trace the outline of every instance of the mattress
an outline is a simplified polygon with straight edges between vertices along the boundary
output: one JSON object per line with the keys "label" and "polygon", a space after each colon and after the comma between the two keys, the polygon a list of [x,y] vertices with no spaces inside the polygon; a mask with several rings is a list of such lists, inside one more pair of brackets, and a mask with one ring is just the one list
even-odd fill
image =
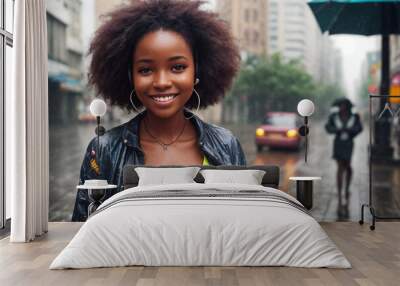
{"label": "mattress", "polygon": [[140,186],[125,190],[106,200],[81,228],[71,241],[50,265],[50,269],[112,267],[139,265],[150,266],[276,266],[311,267],[350,268],[349,262],[317,222],[296,199],[276,189],[255,185],[225,184],[206,184],[191,183],[183,184],[148,186]]}

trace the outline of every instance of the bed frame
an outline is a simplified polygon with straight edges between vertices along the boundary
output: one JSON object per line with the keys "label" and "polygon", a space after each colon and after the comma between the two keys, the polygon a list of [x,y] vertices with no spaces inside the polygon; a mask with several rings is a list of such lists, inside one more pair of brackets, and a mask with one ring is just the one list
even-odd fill
{"label": "bed frame", "polygon": [[[252,170],[254,169],[267,171],[262,180],[262,185],[268,187],[279,188],[279,184],[280,170],[278,166],[272,165],[266,165],[244,166],[223,165],[219,166],[197,166],[203,169],[212,169],[235,170]],[[123,189],[126,189],[134,187],[138,185],[139,178],[135,170],[134,171],[135,167],[150,167],[148,168],[157,167],[162,167],[166,168],[175,167],[183,167],[181,166],[153,166],[131,165],[126,165],[123,169]],[[199,183],[204,183],[204,179],[200,173],[193,179]]]}

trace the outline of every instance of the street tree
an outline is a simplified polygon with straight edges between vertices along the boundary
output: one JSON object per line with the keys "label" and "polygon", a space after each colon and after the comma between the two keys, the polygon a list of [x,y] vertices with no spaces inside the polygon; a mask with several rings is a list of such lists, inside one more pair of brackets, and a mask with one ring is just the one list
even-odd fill
{"label": "street tree", "polygon": [[230,92],[226,99],[226,104],[231,105],[236,101],[247,105],[248,113],[247,121],[252,122],[257,122],[261,121],[267,111],[296,111],[297,103],[302,99],[307,98],[312,100],[318,105],[326,105],[328,96],[332,99],[341,95],[340,89],[334,86],[324,86],[315,83],[310,75],[305,70],[300,61],[293,60],[287,62],[283,61],[279,54],[275,54],[270,57],[257,57],[253,56],[246,59],[243,63],[239,74],[236,79]]}

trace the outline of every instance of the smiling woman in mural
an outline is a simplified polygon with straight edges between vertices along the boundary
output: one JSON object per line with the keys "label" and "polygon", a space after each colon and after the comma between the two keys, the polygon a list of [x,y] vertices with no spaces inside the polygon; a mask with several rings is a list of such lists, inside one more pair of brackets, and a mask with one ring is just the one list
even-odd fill
{"label": "smiling woman in mural", "polygon": [[[200,110],[219,101],[230,86],[240,64],[240,57],[227,25],[214,13],[199,9],[201,2],[196,1],[152,0],[125,6],[111,13],[105,22],[98,30],[91,44],[89,52],[92,56],[89,74],[89,83],[95,87],[97,93],[112,104],[139,113],[131,121],[110,130],[100,139],[99,150],[97,155],[97,140],[92,140],[87,149],[81,169],[80,184],[89,179],[107,179],[109,183],[118,185],[118,189],[113,193],[107,194],[107,198],[121,190],[122,178],[122,169],[126,164],[147,165],[246,165],[245,158],[240,144],[230,131],[204,122],[189,110]],[[87,219],[88,198],[86,191],[78,191],[72,221],[83,221]]]}

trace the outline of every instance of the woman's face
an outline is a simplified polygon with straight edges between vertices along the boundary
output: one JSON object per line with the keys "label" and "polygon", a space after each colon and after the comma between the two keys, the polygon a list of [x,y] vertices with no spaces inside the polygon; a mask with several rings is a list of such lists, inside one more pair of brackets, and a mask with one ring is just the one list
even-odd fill
{"label": "woman's face", "polygon": [[182,36],[176,32],[163,30],[159,30],[147,34],[139,41],[133,55],[133,68],[132,72],[135,91],[136,95],[150,113],[161,118],[168,118],[182,110],[185,104],[192,95],[194,83],[194,62],[191,48]]}
{"label": "woman's face", "polygon": [[346,103],[342,103],[339,105],[339,109],[340,113],[345,114],[349,114],[350,112],[350,108]]}

